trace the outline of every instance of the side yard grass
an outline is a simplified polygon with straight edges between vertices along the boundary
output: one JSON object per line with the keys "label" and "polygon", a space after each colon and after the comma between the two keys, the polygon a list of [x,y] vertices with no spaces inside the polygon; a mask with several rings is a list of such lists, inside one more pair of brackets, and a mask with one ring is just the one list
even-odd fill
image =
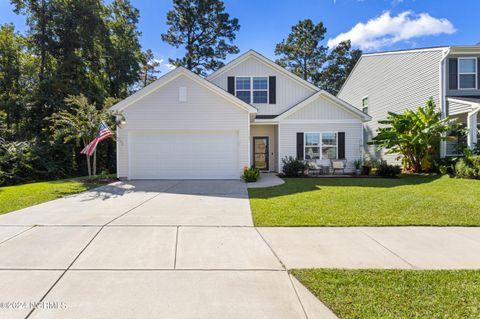
{"label": "side yard grass", "polygon": [[[78,193],[99,186],[103,185],[109,180],[101,180],[89,179],[86,177],[81,177],[77,178],[33,183],[11,186],[0,187],[0,214],[3,214],[23,208],[38,204],[72,194]],[[108,178],[113,178],[113,176],[109,176]]]}
{"label": "side yard grass", "polygon": [[285,178],[285,184],[269,188],[249,189],[250,201],[255,226],[380,226],[425,225],[445,226],[449,225],[466,226],[480,226],[480,180],[457,179],[446,176],[426,175],[406,176],[394,179],[374,178]]}
{"label": "side yard grass", "polygon": [[446,318],[471,319],[480,318],[480,270],[349,270],[327,269],[299,269],[290,272],[341,319],[381,319]]}

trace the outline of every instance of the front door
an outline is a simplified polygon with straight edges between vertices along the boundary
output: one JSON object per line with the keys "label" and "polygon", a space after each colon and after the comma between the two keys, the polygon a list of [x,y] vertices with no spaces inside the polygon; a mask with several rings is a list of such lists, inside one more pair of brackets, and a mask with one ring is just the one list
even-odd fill
{"label": "front door", "polygon": [[254,167],[261,170],[269,170],[269,141],[268,137],[253,137],[253,149],[254,163]]}

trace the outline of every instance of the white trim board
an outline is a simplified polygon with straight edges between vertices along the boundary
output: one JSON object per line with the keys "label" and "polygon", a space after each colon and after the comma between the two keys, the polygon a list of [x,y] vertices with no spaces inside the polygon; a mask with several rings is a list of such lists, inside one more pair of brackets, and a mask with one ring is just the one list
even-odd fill
{"label": "white trim board", "polygon": [[159,89],[170,82],[181,76],[185,76],[217,94],[232,102],[237,106],[251,113],[257,113],[257,109],[239,99],[235,96],[229,93],[203,78],[182,67],[177,67],[176,69],[169,72],[144,88],[116,104],[110,108],[111,112],[117,111],[119,112],[124,110],[136,102]]}

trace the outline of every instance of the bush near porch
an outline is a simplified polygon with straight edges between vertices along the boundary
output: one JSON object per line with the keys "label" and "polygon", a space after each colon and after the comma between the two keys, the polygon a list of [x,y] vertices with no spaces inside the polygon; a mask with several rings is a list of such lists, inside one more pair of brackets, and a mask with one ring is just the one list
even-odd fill
{"label": "bush near porch", "polygon": [[283,185],[269,188],[249,189],[250,201],[255,226],[392,226],[396,225],[473,226],[480,226],[480,180],[459,179],[436,175],[403,175],[395,179],[375,178],[286,178]]}

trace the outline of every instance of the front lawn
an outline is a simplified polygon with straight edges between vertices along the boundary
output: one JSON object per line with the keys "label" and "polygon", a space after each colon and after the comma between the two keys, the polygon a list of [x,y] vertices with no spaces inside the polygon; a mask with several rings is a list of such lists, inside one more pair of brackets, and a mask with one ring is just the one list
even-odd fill
{"label": "front lawn", "polygon": [[75,178],[69,179],[32,183],[20,185],[0,187],[0,214],[6,213],[62,197],[68,195],[77,193],[105,184],[105,181],[99,180],[88,180],[88,178]]}
{"label": "front lawn", "polygon": [[480,318],[480,270],[458,270],[454,271],[440,270],[350,270],[318,269],[291,270],[293,275],[334,312],[340,319],[378,319],[449,318],[467,319]]}
{"label": "front lawn", "polygon": [[269,188],[249,189],[250,202],[254,220],[256,226],[357,226],[434,225],[440,226],[451,225],[480,225],[480,180],[453,179],[447,176],[417,175],[415,176],[405,176],[395,179],[373,178],[287,178],[285,184]]}

